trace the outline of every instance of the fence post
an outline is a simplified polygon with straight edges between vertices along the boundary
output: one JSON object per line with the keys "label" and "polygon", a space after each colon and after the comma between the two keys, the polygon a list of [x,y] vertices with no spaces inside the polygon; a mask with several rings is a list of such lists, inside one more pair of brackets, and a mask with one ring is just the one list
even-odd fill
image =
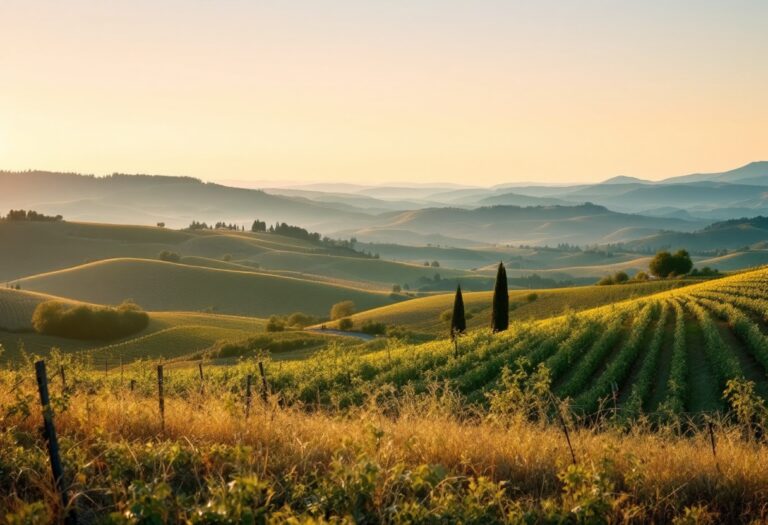
{"label": "fence post", "polygon": [[708,420],[708,428],[710,440],[711,448],[716,467],[717,471],[720,472],[719,464],[716,452],[716,443],[713,426],[712,422]]}
{"label": "fence post", "polygon": [[200,383],[200,394],[203,395],[204,393],[204,377],[202,361],[198,364],[199,371]]}
{"label": "fence post", "polygon": [[564,419],[562,415],[561,408],[553,394],[551,399],[555,407],[558,418],[565,436],[568,447],[569,448],[573,463],[575,466],[577,463],[575,453],[571,442],[569,433],[568,428]]}
{"label": "fence post", "polygon": [[131,379],[130,382],[130,391],[133,392],[134,392],[136,381],[135,379]]}
{"label": "fence post", "polygon": [[268,388],[267,381],[263,365],[263,364],[260,360],[258,364],[261,378],[262,382],[262,397],[265,403],[268,401]]}
{"label": "fence post", "polygon": [[164,403],[163,380],[163,365],[158,365],[157,368],[158,397],[159,401],[159,410],[161,421],[161,429],[163,432],[165,427],[164,422]]}
{"label": "fence post", "polygon": [[252,378],[252,374],[248,374],[246,378],[246,384],[245,407],[245,419],[248,420],[249,416],[251,404],[251,394]]}
{"label": "fence post", "polygon": [[60,495],[62,507],[65,511],[65,523],[70,524],[76,524],[76,517],[73,510],[67,510],[69,502],[69,497],[65,484],[63,468],[60,456],[57,437],[53,420],[53,414],[50,403],[47,376],[45,362],[41,360],[35,363],[35,368],[44,424],[43,430],[43,434],[48,444],[48,449],[52,472],[57,490]]}

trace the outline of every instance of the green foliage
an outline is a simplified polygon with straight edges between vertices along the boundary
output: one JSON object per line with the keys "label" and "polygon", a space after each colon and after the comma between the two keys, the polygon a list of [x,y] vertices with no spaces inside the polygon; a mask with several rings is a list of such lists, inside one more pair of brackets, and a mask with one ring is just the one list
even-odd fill
{"label": "green foliage", "polygon": [[458,285],[455,294],[453,308],[450,317],[450,336],[453,338],[460,334],[464,333],[466,330],[466,323],[464,303],[461,289]]}
{"label": "green foliage", "polygon": [[285,321],[281,318],[275,315],[271,315],[266,325],[266,332],[281,332],[285,330]]}
{"label": "green foliage", "polygon": [[492,302],[491,325],[492,332],[501,332],[507,330],[509,326],[509,297],[507,277],[504,265],[501,262],[498,267]]}
{"label": "green foliage", "polygon": [[360,329],[361,332],[371,335],[383,335],[387,333],[387,328],[386,324],[378,322],[371,320],[365,320]]}
{"label": "green foliage", "polygon": [[691,270],[693,266],[689,253],[684,250],[679,250],[673,254],[667,251],[661,251],[656,254],[649,264],[649,269],[650,273],[658,277],[663,278],[669,277],[675,274],[679,276],[688,274]]}
{"label": "green foliage", "polygon": [[128,336],[144,330],[149,324],[149,315],[132,302],[127,301],[116,307],[104,307],[81,304],[75,305],[52,300],[38,304],[33,314],[32,323],[38,333],[76,339],[93,340],[112,340]]}
{"label": "green foliage", "polygon": [[353,329],[354,323],[352,319],[348,317],[347,317],[340,319],[338,325],[340,330],[345,331],[349,331]]}
{"label": "green foliage", "polygon": [[354,302],[348,300],[337,303],[333,305],[330,311],[330,316],[331,320],[337,320],[346,317],[350,316],[355,313],[355,306]]}

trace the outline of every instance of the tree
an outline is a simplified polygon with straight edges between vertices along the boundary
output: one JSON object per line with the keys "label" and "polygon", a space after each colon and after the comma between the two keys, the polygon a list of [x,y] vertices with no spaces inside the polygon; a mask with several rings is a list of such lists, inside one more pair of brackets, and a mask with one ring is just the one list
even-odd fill
{"label": "tree", "polygon": [[435,260],[430,263],[430,265],[431,267],[436,268],[440,267],[440,265],[439,261]]}
{"label": "tree", "polygon": [[451,318],[450,336],[453,339],[460,334],[465,332],[466,328],[466,323],[463,298],[460,286],[458,284],[454,300],[453,311]]}
{"label": "tree", "polygon": [[392,292],[395,293],[400,293],[402,290],[401,286],[398,284],[394,284],[392,287]]}
{"label": "tree", "polygon": [[693,266],[689,253],[685,250],[678,250],[674,255],[667,251],[661,251],[656,254],[649,264],[649,271],[654,275],[661,278],[665,278],[673,275],[685,275],[689,273]]}
{"label": "tree", "polygon": [[508,329],[509,321],[509,304],[508,285],[506,271],[503,263],[499,263],[493,297],[491,326],[493,332],[500,332]]}
{"label": "tree", "polygon": [[349,317],[345,317],[340,320],[338,325],[339,329],[340,330],[345,331],[349,331],[353,328],[354,324],[353,320]]}
{"label": "tree", "polygon": [[254,221],[252,225],[251,230],[253,232],[261,233],[266,232],[267,226],[265,221],[261,221],[257,219],[257,220]]}
{"label": "tree", "polygon": [[331,320],[337,320],[342,318],[347,317],[355,313],[355,306],[354,302],[347,300],[334,304],[331,309],[330,314]]}

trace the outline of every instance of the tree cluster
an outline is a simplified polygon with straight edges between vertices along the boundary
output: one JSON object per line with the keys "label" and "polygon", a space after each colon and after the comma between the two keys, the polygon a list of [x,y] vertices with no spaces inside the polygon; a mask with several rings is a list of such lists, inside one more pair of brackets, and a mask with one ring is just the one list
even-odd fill
{"label": "tree cluster", "polygon": [[44,215],[33,210],[26,211],[26,210],[21,209],[19,210],[10,210],[5,217],[6,220],[11,221],[22,221],[45,222],[59,222],[63,220],[63,216],[59,215],[53,216]]}
{"label": "tree cluster", "polygon": [[41,334],[84,340],[111,340],[129,336],[146,328],[149,322],[149,315],[132,302],[125,302],[116,307],[107,307],[87,305],[77,305],[69,304],[58,301],[47,301],[38,305],[34,312],[32,321],[34,329]]}
{"label": "tree cluster", "polygon": [[689,253],[685,250],[679,250],[673,254],[667,251],[661,251],[656,254],[649,264],[649,271],[654,275],[660,278],[665,278],[675,276],[680,276],[688,274],[691,270],[693,266]]}

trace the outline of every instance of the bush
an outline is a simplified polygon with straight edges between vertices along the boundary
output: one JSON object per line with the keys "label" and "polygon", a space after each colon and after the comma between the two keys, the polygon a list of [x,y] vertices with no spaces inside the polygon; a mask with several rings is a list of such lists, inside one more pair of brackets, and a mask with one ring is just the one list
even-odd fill
{"label": "bush", "polygon": [[38,333],[76,339],[93,340],[112,340],[128,336],[144,330],[149,322],[149,315],[134,303],[127,301],[116,307],[106,307],[87,305],[76,305],[68,304],[57,301],[47,301],[38,305],[34,312],[32,322],[34,328]]}
{"label": "bush", "polygon": [[347,317],[355,313],[355,307],[354,302],[347,300],[349,301],[344,301],[334,304],[331,309],[330,314],[331,320],[337,320],[342,318]]}
{"label": "bush", "polygon": [[609,275],[610,276],[605,276],[600,279],[596,284],[600,286],[612,285],[614,284],[613,277]]}
{"label": "bush", "polygon": [[380,322],[376,322],[371,320],[367,320],[362,324],[361,328],[361,332],[371,335],[382,335],[386,333],[387,329],[386,324]]}
{"label": "bush", "polygon": [[538,298],[538,294],[536,293],[530,293],[526,296],[526,300],[530,303],[536,301]]}
{"label": "bush", "polygon": [[638,281],[647,281],[650,279],[649,275],[645,272],[643,271],[639,271],[633,278],[633,280]]}
{"label": "bush", "polygon": [[224,256],[223,254],[222,260],[225,262],[230,262],[232,259],[232,255],[230,254],[225,254]]}
{"label": "bush", "polygon": [[159,255],[159,259],[166,262],[171,262],[176,263],[180,262],[181,257],[178,253],[169,251],[164,249]]}
{"label": "bush", "polygon": [[266,326],[266,332],[281,332],[285,330],[285,321],[276,315],[272,315],[269,319]]}
{"label": "bush", "polygon": [[613,279],[614,283],[619,284],[627,282],[629,279],[629,277],[627,273],[623,271],[619,271],[614,274]]}
{"label": "bush", "polygon": [[400,293],[402,290],[401,286],[398,284],[394,284],[392,287],[392,292],[395,293]]}
{"label": "bush", "polygon": [[295,312],[288,317],[286,322],[288,326],[293,327],[300,328],[304,328],[311,325],[319,323],[319,318],[306,314],[302,312]]}
{"label": "bush", "polygon": [[352,329],[354,324],[351,318],[347,317],[345,317],[340,320],[338,324],[339,330],[346,331],[348,331]]}
{"label": "bush", "polygon": [[690,272],[693,266],[690,256],[686,250],[678,250],[674,255],[667,251],[658,252],[649,264],[649,269],[650,273],[658,277],[663,278],[686,275]]}

